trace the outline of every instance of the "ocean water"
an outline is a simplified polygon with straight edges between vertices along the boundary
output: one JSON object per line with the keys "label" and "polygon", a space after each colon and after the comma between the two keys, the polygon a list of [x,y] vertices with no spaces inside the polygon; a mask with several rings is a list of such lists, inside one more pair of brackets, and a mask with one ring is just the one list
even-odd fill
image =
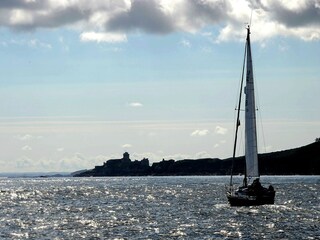
{"label": "ocean water", "polygon": [[[261,182],[266,183],[272,183],[276,191],[275,204],[251,207],[230,207],[225,196],[225,185],[230,181],[228,177],[207,176],[209,177],[126,177],[104,178],[40,178],[12,179],[4,178],[0,179],[0,239],[320,239],[320,176],[262,177]],[[240,178],[236,176],[235,181],[241,182]]]}

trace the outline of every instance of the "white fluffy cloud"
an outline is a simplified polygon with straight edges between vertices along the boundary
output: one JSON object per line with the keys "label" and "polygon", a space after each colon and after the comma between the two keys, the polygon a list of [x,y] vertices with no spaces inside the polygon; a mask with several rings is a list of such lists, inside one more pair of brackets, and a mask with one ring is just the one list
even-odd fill
{"label": "white fluffy cloud", "polygon": [[21,169],[21,168],[23,169],[32,167],[34,165],[33,161],[29,158],[24,156],[25,157],[22,157],[16,160],[15,164],[16,166],[16,168]]}
{"label": "white fluffy cloud", "polygon": [[40,136],[37,136],[29,134],[26,134],[22,135],[17,135],[13,137],[21,141],[28,141],[37,139],[41,139],[44,137]]}
{"label": "white fluffy cloud", "polygon": [[261,40],[278,35],[287,36],[292,36],[306,40],[320,40],[320,5],[319,0],[301,0],[297,1],[281,0],[179,0],[175,1],[163,0],[92,0],[89,5],[87,0],[60,1],[54,0],[31,1],[27,0],[2,0],[0,4],[0,26],[18,30],[27,31],[44,28],[54,28],[67,27],[82,32],[80,39],[84,41],[111,42],[126,41],[125,33],[134,32],[142,32],[154,34],[166,34],[178,31],[194,33],[208,26],[216,26],[220,31],[215,41],[227,41],[231,39],[238,39],[238,35],[243,36],[244,23],[250,20],[251,9],[253,9],[252,26],[255,30],[255,39]]}
{"label": "white fluffy cloud", "polygon": [[23,141],[25,141],[33,139],[33,136],[29,134],[24,134],[26,135],[18,135],[14,137],[17,139]]}
{"label": "white fluffy cloud", "polygon": [[201,129],[203,130],[196,130],[194,131],[189,135],[194,136],[204,136],[208,134],[209,132],[209,130],[205,129]]}
{"label": "white fluffy cloud", "polygon": [[184,39],[182,40],[181,40],[180,44],[185,47],[191,48],[189,47],[191,47],[191,45],[190,41]]}
{"label": "white fluffy cloud", "polygon": [[133,146],[130,144],[126,144],[122,145],[122,148],[131,148]]}
{"label": "white fluffy cloud", "polygon": [[95,41],[99,43],[102,42],[114,43],[119,42],[126,42],[127,40],[127,38],[125,34],[112,33],[86,32],[85,32],[80,35],[81,42],[82,41],[86,42],[91,41]]}
{"label": "white fluffy cloud", "polygon": [[130,105],[128,106],[136,108],[139,107],[143,107],[143,104],[139,102],[133,102],[128,104]]}
{"label": "white fluffy cloud", "polygon": [[215,131],[215,133],[221,135],[225,135],[227,132],[229,130],[220,126],[216,126]]}
{"label": "white fluffy cloud", "polygon": [[26,145],[22,147],[21,150],[26,151],[31,151],[32,149],[30,146]]}
{"label": "white fluffy cloud", "polygon": [[212,154],[211,156],[208,152],[204,151],[203,151],[196,153],[195,156],[196,159],[207,158],[212,158]]}

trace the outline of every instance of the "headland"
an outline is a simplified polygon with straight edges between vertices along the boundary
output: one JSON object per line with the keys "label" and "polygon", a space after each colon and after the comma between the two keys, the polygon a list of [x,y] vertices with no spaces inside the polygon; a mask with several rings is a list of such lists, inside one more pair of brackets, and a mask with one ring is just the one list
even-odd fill
{"label": "headland", "polygon": [[[191,159],[178,160],[178,161],[171,159],[167,160],[163,159],[162,161],[153,163],[150,167],[149,159],[145,158],[141,160],[131,160],[129,153],[125,152],[121,159],[111,159],[107,161],[101,166],[97,166],[93,169],[85,171],[81,171],[73,175],[77,177],[90,177],[113,176],[167,176],[190,175],[229,175],[232,163],[232,158],[223,159],[215,158]],[[261,175],[320,175],[320,140],[313,143],[302,147],[287,150],[263,154],[259,154],[259,171]],[[244,156],[235,158],[233,168],[233,175],[244,174],[244,169],[245,159]]]}

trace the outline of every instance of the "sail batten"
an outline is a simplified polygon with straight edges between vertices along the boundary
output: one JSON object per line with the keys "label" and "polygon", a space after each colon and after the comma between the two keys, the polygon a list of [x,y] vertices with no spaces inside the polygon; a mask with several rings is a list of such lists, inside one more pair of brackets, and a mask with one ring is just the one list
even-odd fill
{"label": "sail batten", "polygon": [[255,97],[254,94],[254,82],[253,73],[252,60],[250,40],[250,31],[248,27],[247,32],[247,69],[246,73],[245,102],[245,142],[246,172],[246,176],[250,178],[253,177],[259,177],[258,164],[257,142],[256,123]]}

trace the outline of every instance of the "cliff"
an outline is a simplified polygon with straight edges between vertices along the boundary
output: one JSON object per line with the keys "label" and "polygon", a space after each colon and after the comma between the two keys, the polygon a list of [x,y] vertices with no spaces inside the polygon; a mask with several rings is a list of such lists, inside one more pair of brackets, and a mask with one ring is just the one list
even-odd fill
{"label": "cliff", "polygon": [[131,161],[129,157],[129,154],[127,152],[123,154],[123,158],[121,159],[113,159],[109,160],[102,165],[104,166],[96,166],[94,169],[82,172],[73,176],[77,177],[93,176],[97,177],[98,176],[141,176],[150,174],[150,170],[149,161],[148,159],[144,159],[140,161],[134,160],[136,161]]}
{"label": "cliff", "polygon": [[[229,175],[232,163],[232,158],[222,160],[217,158],[196,159],[198,160],[188,159],[176,161],[174,160],[164,160],[149,166],[149,160],[147,159],[131,161],[128,153],[124,153],[123,159],[115,159],[109,160],[102,165],[104,166],[97,166],[93,169],[74,175],[79,177],[86,176],[142,176],[153,175],[157,176],[172,175]],[[261,175],[320,175],[320,141],[317,141],[309,145],[294,149],[264,154],[259,154],[259,170]],[[244,173],[245,159],[244,157],[237,157],[234,162],[233,171],[235,175]]]}

